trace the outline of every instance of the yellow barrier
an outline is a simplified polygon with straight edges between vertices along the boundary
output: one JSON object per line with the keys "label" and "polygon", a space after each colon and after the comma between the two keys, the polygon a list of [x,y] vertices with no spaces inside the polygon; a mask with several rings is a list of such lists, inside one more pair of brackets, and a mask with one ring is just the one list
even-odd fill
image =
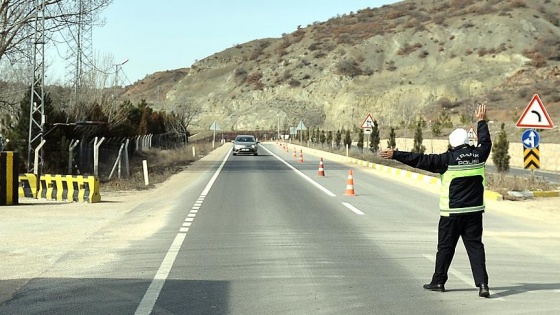
{"label": "yellow barrier", "polygon": [[19,174],[18,178],[19,182],[18,193],[19,197],[37,198],[38,188],[39,188],[37,175],[30,173],[26,173],[24,174]]}
{"label": "yellow barrier", "polygon": [[18,200],[18,173],[17,169],[18,165],[18,160],[19,156],[17,152],[6,151],[4,152],[0,152],[0,205],[17,205],[19,201]]}
{"label": "yellow barrier", "polygon": [[85,202],[93,203],[102,201],[99,191],[99,180],[96,176],[55,175],[45,174],[40,177],[40,184],[39,197],[49,200]]}

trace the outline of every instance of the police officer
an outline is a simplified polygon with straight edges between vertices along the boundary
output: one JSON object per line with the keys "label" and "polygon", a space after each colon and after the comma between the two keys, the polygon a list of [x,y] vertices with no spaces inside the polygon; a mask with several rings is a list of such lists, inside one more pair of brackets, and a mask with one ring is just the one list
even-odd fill
{"label": "police officer", "polygon": [[490,296],[486,266],[484,245],[482,241],[483,225],[482,215],[485,209],[484,197],[485,177],[485,163],[490,153],[492,145],[489,129],[485,120],[486,104],[479,104],[475,110],[475,116],[478,120],[477,127],[478,142],[477,146],[470,145],[467,131],[462,128],[455,129],[449,136],[450,149],[446,153],[436,154],[426,154],[389,150],[380,152],[381,157],[387,159],[393,159],[410,166],[432,172],[441,174],[441,192],[439,204],[440,212],[440,217],[438,229],[438,242],[435,269],[431,282],[424,285],[424,289],[434,291],[445,292],[445,284],[448,279],[448,273],[459,237],[461,237],[468,255],[475,284],[479,289],[479,296],[485,298]]}

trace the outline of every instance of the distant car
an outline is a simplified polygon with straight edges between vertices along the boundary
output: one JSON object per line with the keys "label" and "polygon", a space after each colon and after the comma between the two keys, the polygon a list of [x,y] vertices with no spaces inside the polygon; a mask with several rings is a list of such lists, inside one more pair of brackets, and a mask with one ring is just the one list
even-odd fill
{"label": "distant car", "polygon": [[233,142],[233,155],[242,154],[252,154],[256,156],[258,155],[258,151],[259,143],[256,138],[252,135],[237,135]]}

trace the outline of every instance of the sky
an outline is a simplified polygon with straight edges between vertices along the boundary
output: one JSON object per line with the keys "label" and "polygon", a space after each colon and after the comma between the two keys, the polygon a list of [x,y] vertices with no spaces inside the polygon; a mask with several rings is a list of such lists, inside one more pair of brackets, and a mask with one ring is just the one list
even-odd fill
{"label": "sky", "polygon": [[[306,27],[316,22],[324,22],[334,17],[367,8],[377,7],[398,2],[394,0],[267,0],[158,0],[115,0],[99,15],[106,23],[102,26],[95,27],[93,31],[93,52],[97,59],[106,56],[112,57],[115,65],[127,60],[119,69],[119,80],[122,85],[129,85],[155,72],[189,67],[197,61],[229,48],[252,40],[264,38],[277,38],[295,31],[299,25]],[[55,77],[63,77],[64,65],[54,63],[52,69]]]}

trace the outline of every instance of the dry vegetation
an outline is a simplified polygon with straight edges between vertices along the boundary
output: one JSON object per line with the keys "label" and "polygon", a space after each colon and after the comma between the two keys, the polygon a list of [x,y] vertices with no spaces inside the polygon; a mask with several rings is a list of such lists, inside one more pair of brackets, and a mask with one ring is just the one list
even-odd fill
{"label": "dry vegetation", "polygon": [[[182,148],[171,150],[152,149],[148,151],[144,151],[136,152],[130,160],[131,174],[130,178],[126,179],[115,179],[101,183],[101,191],[113,191],[140,190],[151,189],[156,185],[163,182],[172,176],[186,169],[190,164],[208,154],[212,149],[212,143],[202,140],[190,144]],[[143,171],[143,160],[148,160],[149,185],[145,186]],[[193,157],[193,147],[197,155]]]}

